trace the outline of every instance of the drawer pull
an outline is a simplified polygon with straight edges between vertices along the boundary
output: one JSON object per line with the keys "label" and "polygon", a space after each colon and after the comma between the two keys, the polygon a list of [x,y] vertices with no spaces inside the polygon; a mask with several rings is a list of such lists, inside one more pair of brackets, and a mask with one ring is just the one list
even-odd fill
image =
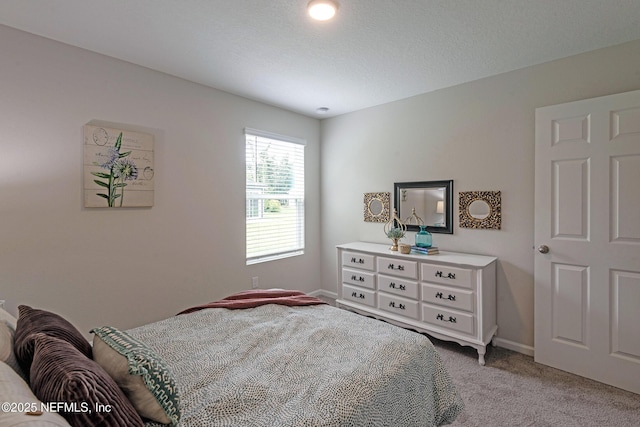
{"label": "drawer pull", "polygon": [[451,279],[455,279],[455,273],[449,273],[445,275],[444,275],[442,271],[437,271],[435,274],[436,277]]}
{"label": "drawer pull", "polygon": [[355,275],[352,275],[351,278],[351,280],[362,282],[366,281],[365,280],[365,278],[361,276],[359,277]]}
{"label": "drawer pull", "polygon": [[360,258],[352,257],[350,261],[352,263],[360,264],[364,264],[364,259]]}
{"label": "drawer pull", "polygon": [[390,302],[389,303],[389,307],[396,308],[403,310],[407,309],[406,308],[404,304],[400,303],[399,302],[396,306],[396,302],[392,301]]}
{"label": "drawer pull", "polygon": [[353,292],[352,291],[351,296],[355,298],[365,299],[365,295],[361,293],[358,294],[357,292]]}
{"label": "drawer pull", "polygon": [[450,315],[448,319],[445,319],[443,314],[439,314],[436,316],[437,320],[439,320],[445,322],[447,322],[456,323],[457,321],[455,317],[451,316]]}
{"label": "drawer pull", "polygon": [[387,268],[390,270],[393,270],[404,271],[405,268],[404,265],[396,265],[392,263],[390,264],[389,264]]}
{"label": "drawer pull", "polygon": [[457,296],[449,294],[446,298],[444,297],[442,292],[437,292],[435,296],[436,298],[449,300],[450,301],[455,301]]}
{"label": "drawer pull", "polygon": [[389,285],[390,288],[401,290],[403,291],[406,290],[406,286],[403,284],[399,284],[399,285],[393,282],[392,281]]}

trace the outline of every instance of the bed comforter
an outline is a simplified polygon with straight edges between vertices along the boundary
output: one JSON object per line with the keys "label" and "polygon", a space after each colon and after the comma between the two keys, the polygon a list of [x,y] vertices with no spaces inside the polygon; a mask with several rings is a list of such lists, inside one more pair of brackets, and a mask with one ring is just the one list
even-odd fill
{"label": "bed comforter", "polygon": [[182,418],[180,424],[185,427],[206,426],[434,426],[451,423],[463,408],[463,404],[437,352],[425,336],[379,321],[326,305],[295,307],[270,304],[238,311],[211,307],[126,331],[147,344],[159,354],[172,372],[180,392]]}

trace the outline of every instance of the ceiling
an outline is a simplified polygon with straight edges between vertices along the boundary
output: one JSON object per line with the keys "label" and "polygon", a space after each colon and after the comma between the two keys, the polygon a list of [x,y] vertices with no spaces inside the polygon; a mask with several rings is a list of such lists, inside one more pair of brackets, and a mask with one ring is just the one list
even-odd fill
{"label": "ceiling", "polygon": [[[208,86],[314,117],[329,117],[401,99],[493,75],[597,49],[640,39],[640,0],[338,0],[339,9],[335,19],[327,22],[312,21],[306,14],[306,0],[3,0],[0,4],[0,23],[15,28],[143,66]],[[315,111],[320,107],[330,108],[324,116]]]}

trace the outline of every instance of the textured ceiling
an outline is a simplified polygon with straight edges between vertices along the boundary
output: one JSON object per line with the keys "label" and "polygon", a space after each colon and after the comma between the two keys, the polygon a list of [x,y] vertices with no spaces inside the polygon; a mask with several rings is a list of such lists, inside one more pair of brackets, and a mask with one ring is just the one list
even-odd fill
{"label": "textured ceiling", "polygon": [[[640,39],[640,0],[338,0],[339,8],[336,18],[328,22],[314,22],[307,17],[305,0],[3,0],[0,4],[0,23],[12,27],[137,64],[232,93],[316,117],[329,117],[588,51]],[[320,116],[315,112],[318,107],[329,107],[329,114]]]}

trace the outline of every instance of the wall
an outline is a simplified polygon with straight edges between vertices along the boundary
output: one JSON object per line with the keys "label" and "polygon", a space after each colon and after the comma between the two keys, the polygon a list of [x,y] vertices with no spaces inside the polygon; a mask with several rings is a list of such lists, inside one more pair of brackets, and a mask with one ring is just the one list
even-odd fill
{"label": "wall", "polygon": [[[261,287],[295,287],[307,292],[320,288],[319,252],[319,121],[189,82],[131,64],[0,26],[0,241],[0,299],[6,299],[9,312],[16,313],[17,304],[26,304],[63,314],[85,334],[90,328],[107,324],[125,329],[170,316],[189,306],[225,297],[230,293],[250,288],[252,276],[259,276]],[[304,256],[253,266],[245,266],[244,127],[250,127],[306,139],[307,249]],[[95,119],[155,135],[155,204],[152,208],[116,210],[82,208],[82,126]]]}
{"label": "wall", "polygon": [[[393,191],[393,182],[453,179],[456,213],[458,191],[502,190],[504,227],[500,231],[460,229],[455,223],[454,235],[434,235],[435,244],[445,249],[498,256],[498,319],[501,342],[525,350],[533,345],[533,243],[534,110],[538,107],[640,88],[640,41],[630,43],[508,73],[325,120],[321,122],[117,60],[0,26],[0,260],[0,296],[15,315],[17,304],[29,304],[62,313],[84,332],[104,323],[125,329],[172,315],[180,309],[250,287],[251,277],[259,275],[261,286],[336,291],[335,244],[358,240],[386,242],[380,224],[362,222],[363,192]],[[307,139],[306,254],[300,257],[252,266],[244,264],[244,127],[252,127]],[[155,135],[156,192],[154,208],[124,210],[84,209],[82,199],[82,126],[95,119]]]}
{"label": "wall", "polygon": [[[501,345],[530,353],[533,345],[534,227],[534,108],[632,90],[640,89],[640,40],[480,80],[325,120],[321,124],[322,146],[322,273],[324,289],[336,292],[336,244],[360,240],[387,243],[380,224],[363,222],[363,192],[393,192],[393,182],[454,179],[454,235],[434,234],[434,244],[446,250],[493,255],[498,257],[497,276],[498,333]],[[502,230],[472,230],[458,227],[458,192],[475,190],[502,191]]]}

